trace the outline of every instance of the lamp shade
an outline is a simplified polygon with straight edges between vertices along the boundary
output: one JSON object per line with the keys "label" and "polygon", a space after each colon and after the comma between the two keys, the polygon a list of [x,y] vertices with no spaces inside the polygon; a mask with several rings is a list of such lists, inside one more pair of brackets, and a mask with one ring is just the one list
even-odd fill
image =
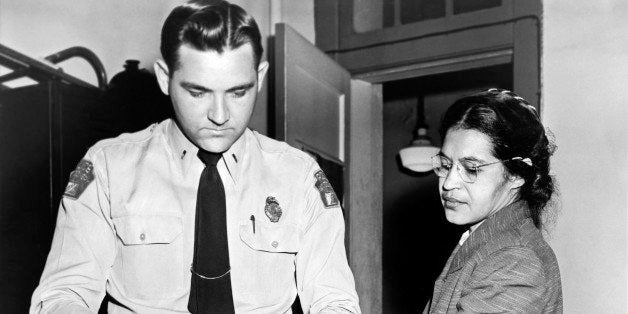
{"label": "lamp shade", "polygon": [[416,172],[426,172],[433,170],[431,158],[441,150],[437,147],[433,146],[430,139],[427,135],[427,127],[419,127],[416,132],[416,136],[411,145],[405,148],[402,148],[399,152],[402,164],[406,168]]}
{"label": "lamp shade", "polygon": [[425,172],[432,171],[432,164],[431,157],[435,155],[439,152],[439,148],[432,146],[421,146],[414,145],[401,149],[399,152],[402,164],[406,168],[416,172]]}

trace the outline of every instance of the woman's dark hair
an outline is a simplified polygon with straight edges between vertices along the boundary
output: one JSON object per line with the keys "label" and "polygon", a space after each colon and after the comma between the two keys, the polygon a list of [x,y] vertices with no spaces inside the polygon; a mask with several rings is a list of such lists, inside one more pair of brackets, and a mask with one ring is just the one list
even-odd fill
{"label": "woman's dark hair", "polygon": [[255,58],[255,68],[259,65],[263,50],[260,31],[255,20],[240,7],[227,1],[193,0],[175,8],[169,15],[163,25],[161,37],[161,54],[169,68],[171,76],[178,65],[178,49],[183,44],[187,44],[201,51],[214,51],[221,53],[226,49],[236,49],[248,43],[252,46]]}
{"label": "woman's dark hair", "polygon": [[549,141],[536,109],[525,100],[514,93],[506,90],[495,88],[459,99],[446,112],[442,121],[440,131],[442,141],[450,129],[467,129],[479,131],[490,138],[493,148],[493,154],[497,159],[506,160],[516,157],[522,158],[504,162],[508,173],[522,178],[526,181],[520,190],[519,198],[527,203],[535,226],[540,229],[542,224],[541,215],[545,207],[555,190],[554,181],[549,174],[550,158],[555,148],[553,144]]}

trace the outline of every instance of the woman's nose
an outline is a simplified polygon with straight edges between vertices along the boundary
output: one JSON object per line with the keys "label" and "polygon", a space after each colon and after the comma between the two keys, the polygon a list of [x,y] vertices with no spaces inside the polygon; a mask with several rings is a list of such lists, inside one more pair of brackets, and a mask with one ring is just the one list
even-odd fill
{"label": "woman's nose", "polygon": [[443,189],[447,190],[451,190],[460,187],[460,183],[462,182],[461,176],[459,170],[459,165],[454,164],[451,168],[447,174],[443,179]]}

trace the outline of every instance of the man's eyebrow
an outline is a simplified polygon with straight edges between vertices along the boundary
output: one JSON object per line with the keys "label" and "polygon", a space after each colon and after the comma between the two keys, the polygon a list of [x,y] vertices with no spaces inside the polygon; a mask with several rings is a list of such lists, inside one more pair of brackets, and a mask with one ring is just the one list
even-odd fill
{"label": "man's eyebrow", "polygon": [[[191,89],[206,92],[211,92],[212,90],[208,88],[201,85],[190,82],[184,81],[183,80],[180,84],[183,88],[187,89]],[[227,92],[233,92],[239,90],[247,90],[255,86],[255,82],[247,82],[249,83],[242,84],[228,89]]]}
{"label": "man's eyebrow", "polygon": [[248,83],[247,83],[233,87],[227,90],[227,92],[233,92],[239,90],[247,90],[251,88],[255,85],[255,82],[250,82]]}
{"label": "man's eyebrow", "polygon": [[186,89],[190,89],[197,90],[207,92],[211,91],[211,89],[209,89],[201,85],[185,81],[183,81],[179,84],[184,88]]}

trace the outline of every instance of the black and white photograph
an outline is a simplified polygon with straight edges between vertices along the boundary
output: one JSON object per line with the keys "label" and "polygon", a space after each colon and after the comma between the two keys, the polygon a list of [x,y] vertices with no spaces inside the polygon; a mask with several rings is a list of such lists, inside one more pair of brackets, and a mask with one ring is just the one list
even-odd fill
{"label": "black and white photograph", "polygon": [[260,313],[628,313],[628,29],[628,0],[269,0],[0,0],[0,313]]}

